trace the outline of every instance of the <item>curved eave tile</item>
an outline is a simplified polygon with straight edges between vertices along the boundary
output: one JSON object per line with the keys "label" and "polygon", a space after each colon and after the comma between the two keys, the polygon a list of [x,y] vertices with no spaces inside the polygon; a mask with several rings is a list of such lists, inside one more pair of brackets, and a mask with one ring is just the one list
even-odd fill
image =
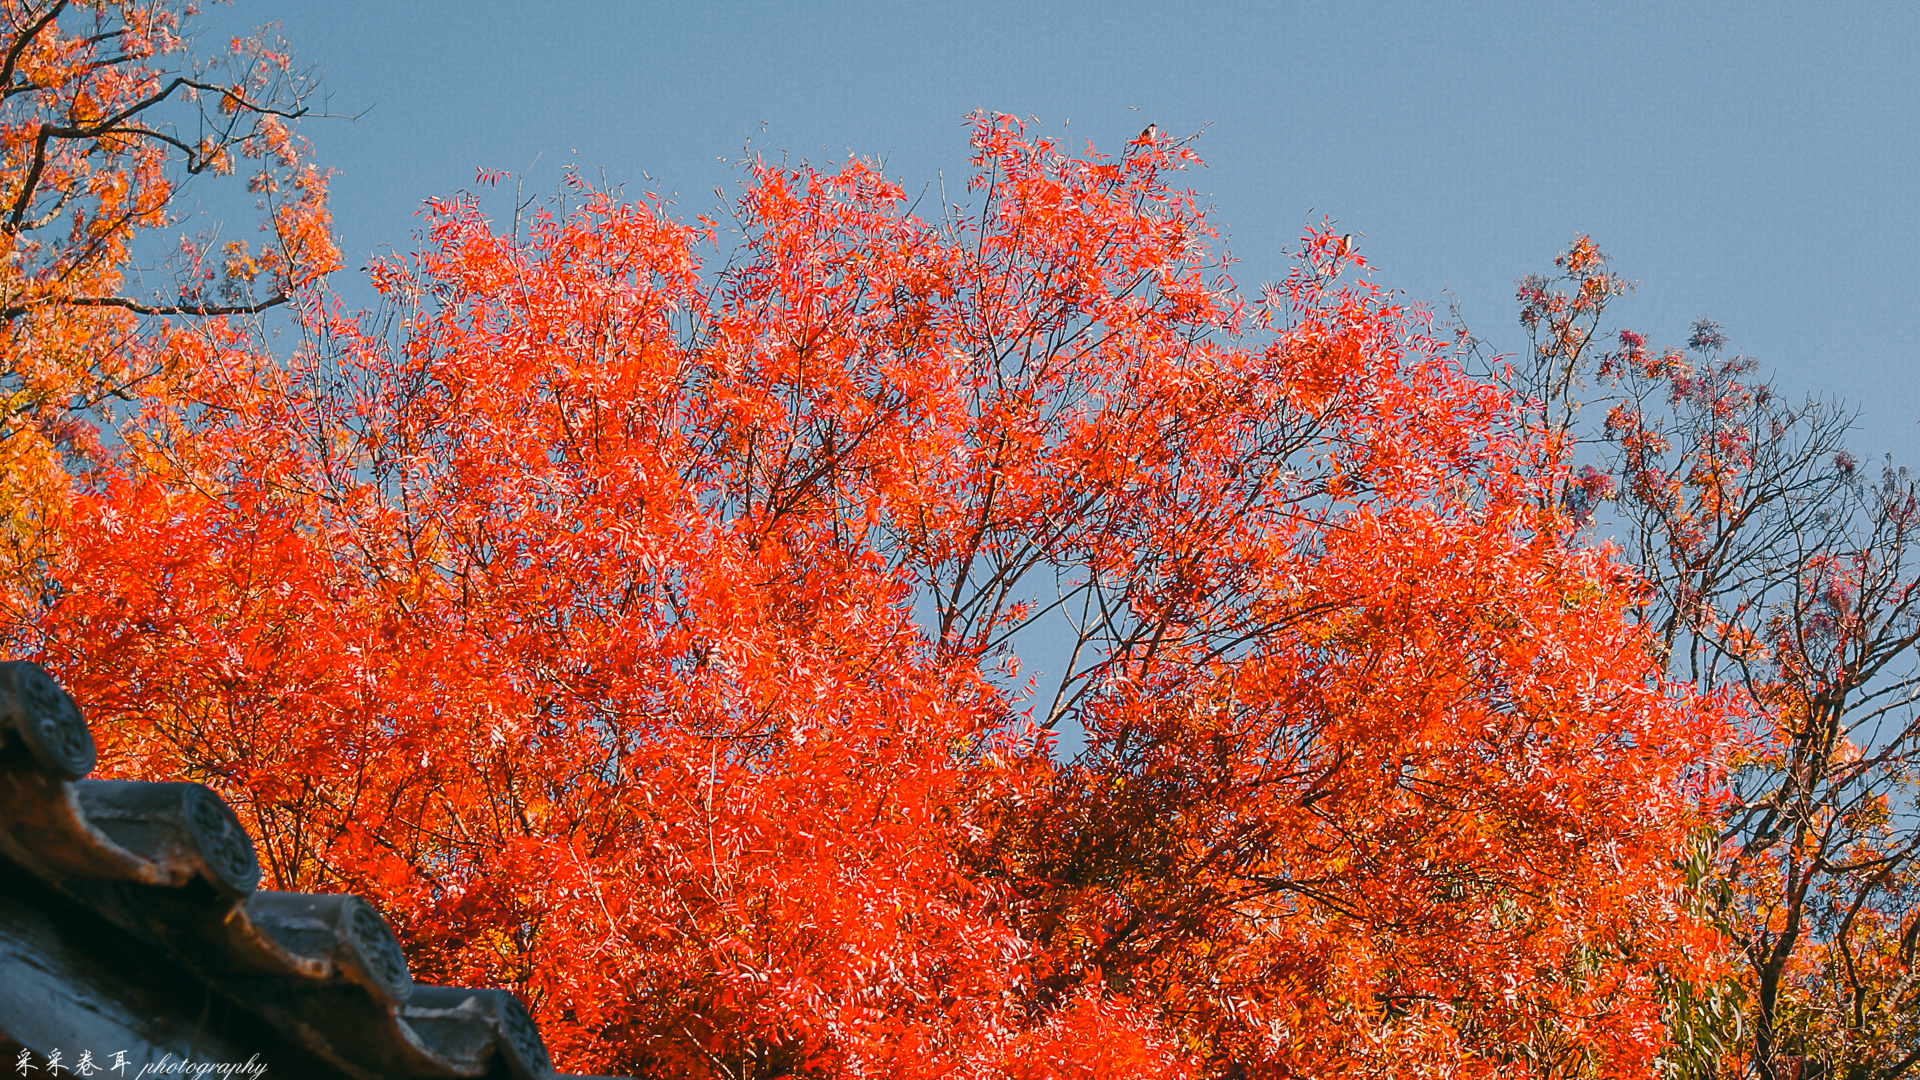
{"label": "curved eave tile", "polygon": [[35,664],[0,662],[0,852],[58,893],[147,943],[283,1035],[356,1077],[512,1077],[516,1080],[545,1080],[556,1075],[543,1041],[522,1003],[507,990],[428,987],[413,982],[399,943],[379,911],[358,896],[257,891],[261,871],[253,843],[232,811],[214,791],[196,783],[86,780],[96,758],[92,737],[71,697]]}

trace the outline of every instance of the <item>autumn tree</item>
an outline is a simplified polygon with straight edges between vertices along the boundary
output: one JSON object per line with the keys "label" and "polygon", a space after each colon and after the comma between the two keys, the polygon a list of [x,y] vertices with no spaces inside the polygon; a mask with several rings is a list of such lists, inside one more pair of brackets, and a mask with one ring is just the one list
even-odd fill
{"label": "autumn tree", "polygon": [[[253,313],[272,306],[336,261],[324,204],[324,175],[305,162],[290,123],[307,111],[314,84],[294,68],[284,46],[263,36],[233,40],[220,56],[203,60],[192,51],[189,8],[152,0],[7,0],[0,4],[0,351],[0,446],[0,495],[8,509],[0,540],[8,616],[27,620],[46,583],[38,574],[56,540],[70,459],[96,451],[91,420],[102,402],[138,398],[166,362],[166,317],[189,319]],[[183,239],[166,231],[182,223],[180,195],[195,176],[242,171],[263,212],[261,242],[211,232]]]}
{"label": "autumn tree", "polygon": [[[1662,680],[1629,573],[1575,540],[1552,444],[1529,432],[1500,388],[1471,377],[1330,233],[1312,233],[1297,272],[1250,303],[1236,293],[1196,196],[1176,185],[1194,152],[1150,132],[1115,156],[1072,156],[1007,117],[977,117],[969,201],[918,218],[895,183],[858,159],[831,170],[753,162],[727,227],[587,190],[523,234],[501,233],[470,198],[433,202],[420,252],[372,268],[387,310],[358,318],[304,294],[305,346],[278,359],[228,321],[168,336],[168,394],[150,397],[69,502],[73,538],[50,569],[59,598],[20,642],[88,704],[109,773],[200,778],[243,809],[277,888],[346,889],[381,898],[418,972],[520,991],[570,1069],[712,1076],[1647,1075],[1663,1050],[1662,986],[1715,976],[1715,932],[1686,909],[1683,856],[1722,728],[1710,699]],[[1020,634],[1063,632],[1073,660],[1044,681],[1017,666]],[[1088,733],[1085,753],[1057,762],[1050,730],[1071,721]],[[700,253],[725,235],[733,251],[716,269]]]}
{"label": "autumn tree", "polygon": [[1522,320],[1533,333],[1531,348],[1514,372],[1541,428],[1569,444],[1583,440],[1587,464],[1562,487],[1561,499],[1580,517],[1607,516],[1596,532],[1617,537],[1648,591],[1639,613],[1655,655],[1674,677],[1729,700],[1749,719],[1715,843],[1723,864],[1702,886],[1742,961],[1731,1000],[1743,1006],[1744,1023],[1722,1029],[1726,1053],[1698,1064],[1698,1074],[1891,1079],[1920,1071],[1920,907],[1916,907],[1920,842],[1914,787],[1920,724],[1914,705],[1920,670],[1920,569],[1915,563],[1920,483],[1903,468],[1867,469],[1844,445],[1851,417],[1828,400],[1792,400],[1777,391],[1710,321],[1697,322],[1683,348],[1655,349],[1633,330],[1600,334],[1605,307],[1624,287],[1593,243],[1583,236],[1558,260],[1559,275],[1521,281]]}

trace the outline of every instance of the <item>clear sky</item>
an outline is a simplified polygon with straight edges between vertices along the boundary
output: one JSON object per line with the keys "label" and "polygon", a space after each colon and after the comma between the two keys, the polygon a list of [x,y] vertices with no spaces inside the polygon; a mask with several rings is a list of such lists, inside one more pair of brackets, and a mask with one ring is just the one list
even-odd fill
{"label": "clear sky", "polygon": [[[1193,134],[1209,168],[1191,179],[1215,204],[1246,289],[1286,273],[1282,248],[1323,215],[1358,234],[1378,280],[1444,312],[1450,291],[1474,331],[1499,349],[1518,349],[1514,278],[1544,269],[1576,232],[1591,233],[1641,289],[1616,309],[1657,345],[1683,343],[1694,318],[1720,321],[1735,348],[1762,359],[1790,392],[1841,396],[1862,412],[1855,452],[1920,464],[1920,344],[1920,3],[1277,3],[1258,5],[977,3],[947,4],[528,3],[497,0],[244,0],[209,16],[218,36],[276,20],[300,58],[325,67],[333,111],[361,118],[304,124],[321,161],[334,167],[335,220],[350,267],[382,248],[407,248],[422,199],[474,186],[477,168],[526,172],[530,190],[555,191],[561,166],[673,197],[685,216],[712,210],[745,146],[835,164],[851,152],[878,158],[907,189],[966,175],[965,115],[978,108],[1035,117],[1047,129],[1113,152],[1151,120],[1166,134]],[[1030,669],[1049,666],[1045,642],[1022,644]]]}
{"label": "clear sky", "polygon": [[478,167],[525,172],[548,192],[567,162],[636,191],[658,187],[688,215],[711,209],[744,145],[831,163],[852,152],[880,157],[907,188],[965,173],[964,115],[975,108],[1017,113],[1111,151],[1151,120],[1170,134],[1207,130],[1196,146],[1210,167],[1193,180],[1216,204],[1245,287],[1284,273],[1280,248],[1322,214],[1361,234],[1380,281],[1443,309],[1450,289],[1478,335],[1515,349],[1513,278],[1546,265],[1575,232],[1591,232],[1641,290],[1621,311],[1657,344],[1681,343],[1693,318],[1717,319],[1739,349],[1776,368],[1788,389],[1841,395],[1863,411],[1858,451],[1920,463],[1920,355],[1920,3],[1606,3],[938,4],[533,3],[498,0],[244,0],[211,13],[216,32],[275,21],[301,58],[325,67],[333,111],[364,117],[304,125],[322,160],[337,169],[334,212],[351,266],[379,247],[406,247],[421,199],[472,186]]}

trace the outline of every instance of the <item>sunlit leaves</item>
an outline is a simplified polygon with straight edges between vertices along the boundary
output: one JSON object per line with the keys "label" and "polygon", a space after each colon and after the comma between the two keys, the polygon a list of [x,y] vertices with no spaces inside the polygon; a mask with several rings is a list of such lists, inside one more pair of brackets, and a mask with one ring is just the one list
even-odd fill
{"label": "sunlit leaves", "polygon": [[[748,167],[723,269],[701,263],[726,233],[595,192],[506,236],[466,199],[431,203],[422,251],[372,268],[385,318],[344,318],[315,297],[302,312],[310,346],[274,363],[224,326],[170,338],[170,394],[153,398],[78,499],[42,651],[102,726],[109,770],[206,779],[246,812],[279,887],[357,890],[381,900],[423,978],[516,988],[569,1069],[715,1076],[1438,1075],[1645,1075],[1660,1050],[1662,987],[1686,975],[1710,982],[1717,937],[1683,902],[1681,870],[1719,725],[1710,703],[1660,681],[1619,568],[1571,541],[1550,445],[1527,437],[1499,388],[1465,376],[1415,314],[1369,283],[1350,241],[1315,230],[1296,272],[1252,307],[1236,297],[1197,197],[1174,184],[1195,158],[1186,144],[1148,136],[1116,157],[1071,155],[1006,117],[977,117],[968,204],[920,218],[876,167]],[[1037,633],[1066,640],[1064,670],[1024,674],[1015,650]],[[229,280],[288,272],[239,247],[224,252]],[[1084,729],[1085,753],[1055,760],[1052,727]]]}

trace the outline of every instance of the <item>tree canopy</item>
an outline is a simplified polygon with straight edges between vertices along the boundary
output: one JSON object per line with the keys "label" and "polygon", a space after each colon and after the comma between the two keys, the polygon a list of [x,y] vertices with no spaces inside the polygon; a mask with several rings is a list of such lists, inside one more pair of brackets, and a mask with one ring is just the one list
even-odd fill
{"label": "tree canopy", "polygon": [[[1348,238],[1309,229],[1285,280],[1243,293],[1201,199],[1185,186],[1195,149],[1153,128],[1113,152],[1073,152],[1009,116],[971,118],[971,176],[955,202],[928,208],[872,163],[747,162],[725,222],[568,180],[565,198],[504,228],[469,194],[430,202],[416,251],[366,268],[381,306],[347,311],[321,280],[334,266],[324,180],[293,128],[313,90],[281,44],[258,36],[200,58],[167,4],[0,0],[0,313],[7,319],[0,578],[8,641],[88,703],[105,774],[211,784],[257,834],[270,885],[377,898],[422,978],[520,994],[569,1072],[714,1077],[1902,1076],[1917,1070],[1913,804],[1914,480],[1895,468],[1866,477],[1831,405],[1786,403],[1708,322],[1679,350],[1601,324],[1625,284],[1585,236],[1518,293],[1529,351],[1489,363],[1379,285]],[[185,182],[247,163],[267,242],[252,246],[211,231],[172,246]],[[299,344],[275,349],[252,316],[278,306]]]}
{"label": "tree canopy", "polygon": [[[1715,966],[1715,929],[1686,906],[1678,858],[1697,829],[1723,722],[1704,697],[1664,681],[1634,617],[1634,581],[1544,496],[1561,471],[1497,387],[1468,377],[1421,320],[1365,281],[1359,255],[1317,232],[1291,278],[1250,302],[1232,291],[1205,214],[1177,182],[1192,150],[1151,136],[1112,156],[1070,156],[1005,117],[976,120],[970,201],[923,221],[873,167],[752,167],[736,209],[741,247],[723,268],[701,262],[718,227],[583,189],[576,209],[503,236],[471,199],[436,202],[420,253],[373,267],[385,317],[343,315],[307,293],[304,350],[272,358],[231,320],[175,328],[158,384],[79,483],[49,575],[60,587],[26,634],[94,712],[110,769],[206,780],[248,815],[280,888],[347,888],[382,899],[418,971],[520,991],[570,1068],[725,1076],[1646,1073],[1663,1049],[1662,986]],[[1020,673],[1009,643],[1022,633],[1068,634],[1073,664],[1044,678]],[[1084,753],[1058,761],[1050,728],[1068,721],[1087,732]]]}

